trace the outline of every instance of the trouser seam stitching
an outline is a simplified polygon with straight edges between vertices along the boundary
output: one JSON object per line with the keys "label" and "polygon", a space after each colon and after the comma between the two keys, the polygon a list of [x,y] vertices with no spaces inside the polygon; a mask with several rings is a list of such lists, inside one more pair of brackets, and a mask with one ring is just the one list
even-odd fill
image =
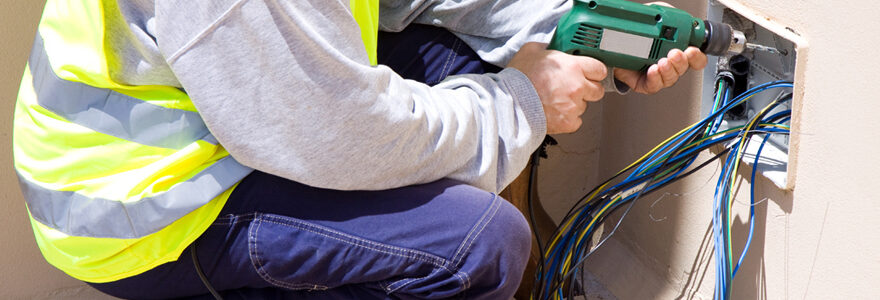
{"label": "trouser seam stitching", "polygon": [[[493,194],[493,201],[486,213],[484,214],[485,218],[480,218],[485,220],[482,220],[475,225],[471,232],[472,234],[479,226],[479,230],[473,235],[469,234],[467,239],[462,244],[462,246],[467,245],[463,251],[453,259],[453,268],[458,269],[458,265],[464,257],[467,254],[477,238],[494,218],[497,214],[498,211],[501,206],[501,199]],[[470,286],[470,276],[466,273],[460,271],[455,273],[456,276],[462,279],[464,287],[467,290]]]}
{"label": "trouser seam stitching", "polygon": [[239,223],[253,221],[256,213],[246,213],[248,214],[232,215],[222,216],[215,219],[215,221],[209,226],[227,226],[234,225]]}
{"label": "trouser seam stitching", "polygon": [[[435,274],[439,271],[449,271],[444,268],[439,267],[426,275],[421,277],[404,279],[398,281],[392,282],[386,286],[386,291],[388,294],[393,293],[404,287],[409,284],[416,281],[425,279]],[[391,287],[397,285],[397,286],[393,288]]]}
{"label": "trouser seam stitching", "polygon": [[[478,231],[476,235],[474,235],[474,236],[468,244],[467,249],[462,253],[467,253],[474,243],[473,241],[475,241],[478,236],[482,233],[487,226],[493,219],[500,207],[500,205],[495,205],[490,216],[480,227],[479,233]],[[462,258],[465,256],[463,255],[460,257]],[[500,201],[497,203],[500,204]]]}
{"label": "trouser seam stitching", "polygon": [[325,290],[329,288],[327,286],[310,283],[291,283],[276,279],[272,277],[264,269],[258,254],[258,244],[256,238],[263,223],[257,220],[257,224],[254,226],[252,238],[249,236],[249,244],[251,244],[253,250],[249,252],[252,264],[259,276],[269,283],[276,286],[293,290],[303,289],[318,290]]}
{"label": "trouser seam stitching", "polygon": [[464,248],[466,243],[467,243],[471,236],[476,230],[476,229],[483,221],[487,216],[492,207],[496,203],[492,202],[486,212],[484,213],[471,229],[465,237],[452,257],[452,261],[453,267],[458,259],[459,255]]}
{"label": "trouser seam stitching", "polygon": [[440,73],[440,77],[438,78],[438,82],[439,82],[446,78],[450,69],[449,67],[454,61],[457,55],[457,50],[460,44],[460,40],[456,39],[453,43],[451,50],[445,61],[442,69]]}
{"label": "trouser seam stitching", "polygon": [[[446,269],[447,260],[430,254],[399,247],[379,243],[353,236],[327,228],[318,228],[310,224],[304,224],[292,219],[293,224],[290,224],[261,218],[260,222],[265,222],[294,227],[303,230],[342,242],[350,245],[391,255],[418,260],[433,265],[433,266]],[[318,231],[323,230],[331,233],[354,240],[354,241],[347,240]],[[367,245],[355,243],[355,241],[367,244]],[[403,252],[401,253],[395,253],[394,251]]]}

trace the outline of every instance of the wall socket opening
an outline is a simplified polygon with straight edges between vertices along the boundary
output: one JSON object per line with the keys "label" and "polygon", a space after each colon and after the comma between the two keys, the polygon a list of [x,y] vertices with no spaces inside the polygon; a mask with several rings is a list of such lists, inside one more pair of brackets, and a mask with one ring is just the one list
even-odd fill
{"label": "wall socket opening", "polygon": [[[773,101],[779,98],[791,96],[793,99],[772,110],[768,115],[787,110],[792,109],[791,135],[773,135],[762,151],[758,164],[759,172],[776,184],[779,188],[789,190],[794,188],[794,165],[798,140],[799,114],[803,90],[801,77],[804,71],[797,68],[804,59],[806,43],[793,29],[774,23],[771,18],[763,16],[732,0],[710,0],[708,4],[707,19],[728,24],[744,33],[748,42],[778,48],[784,55],[761,51],[747,50],[741,54],[716,57],[710,57],[704,74],[702,96],[702,116],[708,116],[714,103],[715,81],[719,69],[730,71],[734,75],[735,83],[733,90],[734,96],[752,87],[772,81],[783,80],[795,81],[794,88],[768,90],[758,94],[742,105],[734,108],[724,115],[721,130],[743,125],[753,116]],[[754,162],[755,155],[764,137],[757,134],[749,143],[742,161],[751,166]]]}

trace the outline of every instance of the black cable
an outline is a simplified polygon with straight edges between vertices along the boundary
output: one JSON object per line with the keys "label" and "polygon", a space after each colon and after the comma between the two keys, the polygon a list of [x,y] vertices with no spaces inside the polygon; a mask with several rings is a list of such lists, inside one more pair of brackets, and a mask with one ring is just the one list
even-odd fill
{"label": "black cable", "polygon": [[701,169],[710,163],[718,159],[722,156],[730,151],[730,148],[723,148],[725,149],[710,159],[691,170],[678,176],[676,179],[668,181],[647,192],[648,193],[658,190],[666,186],[692,174]]}
{"label": "black cable", "polygon": [[216,291],[210,283],[207,277],[203,271],[200,265],[196,252],[196,246],[197,242],[195,240],[190,246],[191,255],[196,272],[200,278],[205,287],[206,287],[216,300],[221,300],[223,299],[220,294]]}
{"label": "black cable", "polygon": [[[610,178],[601,183],[597,185],[583,196],[572,206],[563,219],[559,224],[564,224],[568,222],[570,218],[574,217],[573,213],[580,210],[584,205],[589,205],[582,202],[588,197],[588,196],[596,191],[601,187],[607,184],[636,167],[637,164],[633,164]],[[557,227],[552,236],[557,236],[561,228]],[[601,198],[598,196],[597,200]]]}
{"label": "black cable", "polygon": [[[610,189],[599,195],[608,195],[640,185],[658,174],[665,172],[674,173],[670,171],[660,168],[655,168],[655,170],[649,173],[646,173],[638,177],[634,178],[630,184],[620,186],[613,189]],[[664,161],[666,165],[674,164],[695,158],[702,151],[716,145],[736,138],[736,136],[731,136],[726,138],[717,140],[709,144],[702,145],[699,147],[687,150],[690,151],[694,151],[693,155],[684,156],[673,160]],[[668,159],[676,156],[678,152],[670,154]],[[676,179],[663,184],[663,187],[669,183],[677,181],[679,179]],[[656,178],[655,181],[656,181],[662,178]],[[678,177],[685,177],[682,175]]]}
{"label": "black cable", "polygon": [[[549,278],[544,278],[543,272],[539,272],[535,279],[542,279],[535,285],[541,287],[537,293],[543,295],[545,287],[551,290],[560,290],[580,268],[578,266],[616,232],[621,222],[633,206],[636,200],[642,196],[653,192],[692,174],[724,155],[729,153],[731,149],[727,147],[712,158],[689,171],[679,175],[674,174],[684,171],[691,163],[683,164],[681,163],[695,160],[701,151],[714,146],[739,137],[746,138],[756,132],[760,125],[755,123],[756,128],[744,131],[740,134],[717,140],[701,145],[697,148],[687,150],[691,154],[673,159],[684,152],[681,146],[663,151],[667,153],[657,168],[652,168],[653,171],[625,181],[624,185],[602,190],[600,194],[592,195],[601,188],[612,182],[621,175],[626,174],[642,162],[644,158],[637,161],[622,171],[598,185],[580,199],[572,206],[563,219],[562,224],[575,221],[569,228],[581,228],[588,219],[572,220],[580,214],[573,214],[577,211],[591,211],[597,207],[609,200],[608,196],[643,185],[632,200],[626,211],[610,233],[604,238],[591,250],[588,246],[578,250],[578,258],[573,265],[569,264],[572,268],[565,274],[546,274]],[[712,121],[731,107],[745,100],[743,95],[739,95],[706,118],[694,125],[693,128],[700,128],[713,123]],[[700,134],[695,131],[685,136],[678,145],[687,145],[706,137],[706,133]],[[617,203],[601,216],[597,216],[596,223],[602,223],[623,206],[625,202]],[[755,118],[761,119],[787,96],[782,96],[769,105],[773,106]],[[785,83],[780,80],[759,85],[754,88],[757,92],[774,84]],[[566,235],[558,243],[564,245],[570,243],[569,238],[573,238]],[[658,186],[651,188],[649,184],[659,180],[666,180]],[[568,287],[569,296],[574,293],[575,285],[570,283]],[[562,229],[558,227],[554,232],[554,236],[559,236]],[[544,269],[546,262],[541,262]],[[595,196],[586,201],[590,195]],[[589,236],[594,235],[591,229]],[[723,81],[728,78],[718,78]],[[667,166],[674,166],[667,170]],[[556,276],[563,275],[561,279]]]}
{"label": "black cable", "polygon": [[[627,209],[618,221],[610,233],[592,249],[590,249],[589,244],[578,252],[577,259],[573,261],[571,270],[565,273],[559,281],[554,285],[555,289],[562,288],[566,282],[570,280],[571,276],[577,272],[586,260],[586,258],[602,245],[609,238],[616,232],[625,217],[632,208],[637,200],[647,193],[646,189],[641,189],[630,202],[630,204]],[[614,207],[597,221],[596,225],[603,223],[607,217],[614,213],[619,208],[623,206],[622,203]],[[668,156],[660,165],[657,169],[661,169],[665,166],[670,164],[669,160],[672,156]],[[647,181],[646,186],[647,188],[656,179],[650,177]],[[570,298],[574,288],[574,283],[569,283],[570,292],[569,296]],[[583,255],[584,251],[588,251],[589,249],[588,255]],[[589,235],[591,237],[593,232],[592,229]],[[576,278],[572,281],[576,282]],[[603,193],[607,195],[609,193]]]}
{"label": "black cable", "polygon": [[[530,174],[527,192],[528,193],[527,200],[528,209],[532,231],[535,237],[537,246],[539,251],[539,261],[535,271],[535,281],[543,283],[543,281],[538,280],[544,269],[544,263],[545,259],[544,254],[544,250],[535,218],[534,207],[534,198],[536,179],[538,168],[538,162],[540,159],[543,149],[533,153],[531,159]],[[531,292],[533,295],[536,289],[540,290],[541,287],[533,284],[533,287]]]}
{"label": "black cable", "polygon": [[[688,167],[685,165],[671,169],[663,169],[664,166],[672,165],[696,158],[702,151],[709,148],[728,141],[738,138],[738,135],[732,135],[725,138],[715,140],[710,143],[703,144],[696,148],[686,149],[694,154],[670,159],[684,152],[680,149],[674,149],[670,155],[662,162],[660,167],[656,168],[652,171],[634,179],[628,184],[607,190],[603,190],[602,194],[597,195],[597,202],[600,203],[608,200],[608,196],[627,189],[649,182],[660,181],[667,176],[671,176],[676,169]],[[711,158],[685,173],[678,175],[674,178],[656,187],[640,191],[636,198],[627,202],[631,202],[626,210],[610,233],[606,236],[594,247],[587,247],[581,250],[579,254],[575,256],[579,258],[568,273],[563,276],[560,280],[555,280],[551,290],[555,290],[566,284],[569,278],[580,269],[577,265],[581,264],[608,240],[617,230],[622,221],[626,216],[634,204],[635,200],[644,195],[650,194],[671,184],[676,182],[682,178],[689,176],[730,152],[731,148],[725,147],[722,151]],[[609,210],[606,214],[597,221],[597,223],[603,223],[621,207],[626,206],[624,201]],[[574,283],[569,283],[568,291],[570,296],[577,287],[583,292],[583,286],[576,287]],[[747,135],[765,131],[757,128],[744,133]],[[571,226],[575,228],[582,227],[584,222],[589,220],[585,219]],[[662,177],[653,178],[664,171],[668,173]],[[541,282],[535,286],[540,286],[542,292],[545,282]],[[567,240],[563,240],[559,243],[566,244]],[[775,134],[785,134],[787,133],[773,132]],[[614,177],[606,181],[606,183],[611,181]],[[583,253],[592,248],[587,254]],[[778,103],[773,103],[770,105],[778,105]],[[543,272],[538,274],[543,277]],[[763,117],[763,114],[756,117]],[[784,97],[779,100],[784,101]]]}
{"label": "black cable", "polygon": [[[554,283],[552,290],[556,290],[568,280],[579,269],[578,265],[582,264],[586,259],[616,232],[622,221],[629,212],[637,199],[658,189],[674,182],[693,173],[719,158],[730,150],[726,149],[721,153],[703,163],[692,170],[673,179],[659,186],[652,189],[646,189],[639,191],[634,200],[629,200],[630,204],[615,226],[609,234],[605,237],[594,247],[586,255],[582,252],[577,256],[579,259],[574,262],[574,267],[561,278]],[[601,202],[602,199],[608,200],[607,196],[633,187],[647,182],[647,185],[658,180],[653,177],[662,172],[670,172],[675,169],[667,170],[663,169],[664,166],[676,164],[685,161],[693,159],[703,150],[710,147],[734,138],[734,136],[729,138],[721,139],[709,144],[703,145],[695,150],[690,150],[695,154],[674,159],[670,159],[680,152],[676,149],[662,161],[661,166],[657,168],[652,172],[641,175],[644,180],[632,180],[631,184],[617,187],[612,189],[604,190],[602,194],[597,195],[597,200]],[[621,203],[614,207],[597,221],[597,223],[603,223],[608,217],[616,212],[625,203]],[[599,186],[601,186],[626,172],[621,172]],[[573,291],[574,285],[570,283],[569,288],[570,295]],[[571,227],[581,227],[580,222]],[[693,136],[688,139],[693,140],[699,136]],[[586,247],[581,251],[586,251],[591,247]],[[596,189],[593,189],[588,195],[593,193]],[[564,240],[559,243],[566,243]],[[587,222],[586,218],[583,222]]]}
{"label": "black cable", "polygon": [[[578,254],[579,259],[575,261],[575,267],[557,281],[552,284],[552,290],[555,290],[561,287],[572,275],[579,268],[576,266],[580,264],[610,237],[619,227],[620,223],[630,210],[635,201],[630,201],[632,202],[626,212],[622,216],[609,235],[604,238],[596,247],[585,256],[582,257]],[[586,197],[596,191],[600,187],[611,181],[635,167],[637,165],[634,164],[597,186],[578,201],[578,203],[571,208],[563,221],[563,223],[567,222],[573,215],[571,214],[583,205],[590,205],[587,203],[583,203]],[[695,157],[700,151],[696,151],[694,155],[681,158],[672,161],[668,161],[673,155],[668,156],[666,160],[661,165],[660,170],[664,166]],[[622,190],[624,187],[616,187],[618,188],[603,191],[602,195],[597,195],[596,202],[606,199],[605,195],[613,194],[615,191]],[[604,217],[598,223],[604,222],[605,218],[616,211],[621,205],[619,205],[614,208]],[[574,284],[569,284],[569,296],[571,296],[575,287]],[[535,286],[540,286],[543,292],[544,280],[540,280]],[[646,191],[642,190],[633,200],[638,199]],[[655,180],[648,176],[647,180],[649,183]],[[543,272],[538,272],[535,276],[543,276]],[[580,227],[580,222],[571,227]],[[554,235],[559,233],[559,229],[558,227],[554,234]],[[647,175],[652,175],[661,171],[657,171]],[[697,137],[690,137],[691,141]],[[564,240],[559,243],[566,243],[566,241]],[[642,184],[638,182],[633,185]],[[588,247],[583,250],[585,251],[590,247]],[[583,287],[580,287],[583,293]]]}
{"label": "black cable", "polygon": [[[634,168],[638,165],[638,161],[634,163],[627,168],[619,172],[619,173],[596,186],[582,197],[578,201],[566,214],[566,219],[564,219],[562,223],[565,223],[572,213],[582,207],[582,202],[591,194],[606,184],[612,181],[618,177],[626,173]],[[695,125],[694,127],[701,127],[707,124],[712,119],[723,113],[724,109],[720,109]],[[692,141],[701,137],[700,135],[693,135],[688,139]],[[732,101],[726,106],[731,106],[736,101]],[[771,83],[767,83],[759,86],[760,87],[772,84]],[[672,157],[675,155],[671,155],[668,157]]]}
{"label": "black cable", "polygon": [[[595,246],[586,254],[582,256],[578,255],[579,258],[576,262],[576,264],[581,264],[604,244],[618,229],[622,221],[628,214],[637,199],[643,196],[648,195],[680,179],[688,176],[705,167],[709,164],[717,160],[722,156],[730,151],[730,148],[726,148],[716,155],[687,172],[677,176],[677,178],[664,183],[650,190],[646,189],[642,191],[632,200],[628,201],[630,204],[624,213],[623,213],[613,229]],[[624,206],[622,202],[621,204],[611,208],[605,216],[598,220],[597,224],[603,223],[607,218],[615,213],[619,209]],[[563,282],[569,277],[573,271],[569,271],[563,278]],[[577,267],[571,269],[575,270]]]}

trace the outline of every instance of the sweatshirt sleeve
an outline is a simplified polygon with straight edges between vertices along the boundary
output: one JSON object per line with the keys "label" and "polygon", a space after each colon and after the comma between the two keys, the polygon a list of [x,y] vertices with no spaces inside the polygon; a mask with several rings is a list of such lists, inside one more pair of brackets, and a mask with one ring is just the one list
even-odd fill
{"label": "sweatshirt sleeve", "polygon": [[346,190],[377,190],[430,182],[447,176],[495,193],[511,182],[525,166],[530,154],[541,142],[547,130],[540,101],[528,78],[517,70],[506,69],[497,74],[455,76],[433,87],[401,78],[386,66],[370,66],[357,26],[348,9],[349,0],[293,1],[252,0],[215,1],[158,1],[156,5],[156,40],[171,69],[194,103],[209,129],[230,154],[243,164],[261,171],[316,187]]}
{"label": "sweatshirt sleeve", "polygon": [[483,60],[503,67],[526,42],[549,42],[561,16],[572,8],[572,0],[470,0],[466,1],[398,0],[381,0],[380,19],[380,29],[387,31],[399,32],[411,23],[427,24],[446,28],[455,34],[478,53]]}

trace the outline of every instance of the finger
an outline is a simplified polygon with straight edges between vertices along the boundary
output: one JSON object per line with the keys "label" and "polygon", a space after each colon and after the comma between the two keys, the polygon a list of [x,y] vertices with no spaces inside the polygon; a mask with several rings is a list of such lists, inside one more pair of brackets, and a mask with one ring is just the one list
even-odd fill
{"label": "finger", "polygon": [[589,79],[586,85],[587,90],[583,99],[585,101],[593,102],[601,100],[605,94],[604,88],[601,82],[597,81],[590,81]]}
{"label": "finger", "polygon": [[579,115],[582,114],[585,108],[587,99],[592,94],[590,81],[583,78],[573,77],[564,84],[565,88],[569,89],[565,95],[561,98],[559,103],[564,108],[560,110],[565,111],[565,115],[575,114]]}
{"label": "finger", "polygon": [[659,65],[655,64],[650,67],[649,68],[646,73],[646,78],[644,82],[644,86],[643,91],[648,94],[652,94],[657,92],[664,87],[664,86],[659,69]]}
{"label": "finger", "polygon": [[566,121],[562,127],[562,131],[557,133],[572,133],[576,131],[581,127],[582,123],[582,120],[579,115],[578,117],[567,120]]}
{"label": "finger", "polygon": [[641,72],[631,70],[616,68],[614,71],[614,75],[616,79],[622,81],[630,87],[634,89],[638,89],[638,83],[640,79],[643,75]]}
{"label": "finger", "polygon": [[576,107],[571,107],[565,108],[558,114],[551,117],[555,120],[547,120],[551,123],[556,125],[551,128],[548,128],[548,134],[561,133],[568,133],[576,131],[580,127],[582,122],[581,117],[586,109],[587,103],[583,101],[572,101],[575,102],[579,102]]}
{"label": "finger", "polygon": [[695,47],[689,47],[684,53],[687,59],[691,69],[697,70],[701,70],[706,66],[707,62],[707,56],[701,51]]}
{"label": "finger", "polygon": [[605,65],[601,62],[595,59],[590,57],[578,56],[578,61],[583,72],[585,78],[592,81],[600,81],[607,77],[607,69]]}
{"label": "finger", "polygon": [[669,61],[679,77],[685,74],[688,69],[689,63],[685,54],[681,50],[677,49],[672,49],[667,56]]}
{"label": "finger", "polygon": [[667,58],[662,58],[657,63],[660,76],[662,80],[663,87],[669,87],[673,85],[678,79],[678,75]]}

